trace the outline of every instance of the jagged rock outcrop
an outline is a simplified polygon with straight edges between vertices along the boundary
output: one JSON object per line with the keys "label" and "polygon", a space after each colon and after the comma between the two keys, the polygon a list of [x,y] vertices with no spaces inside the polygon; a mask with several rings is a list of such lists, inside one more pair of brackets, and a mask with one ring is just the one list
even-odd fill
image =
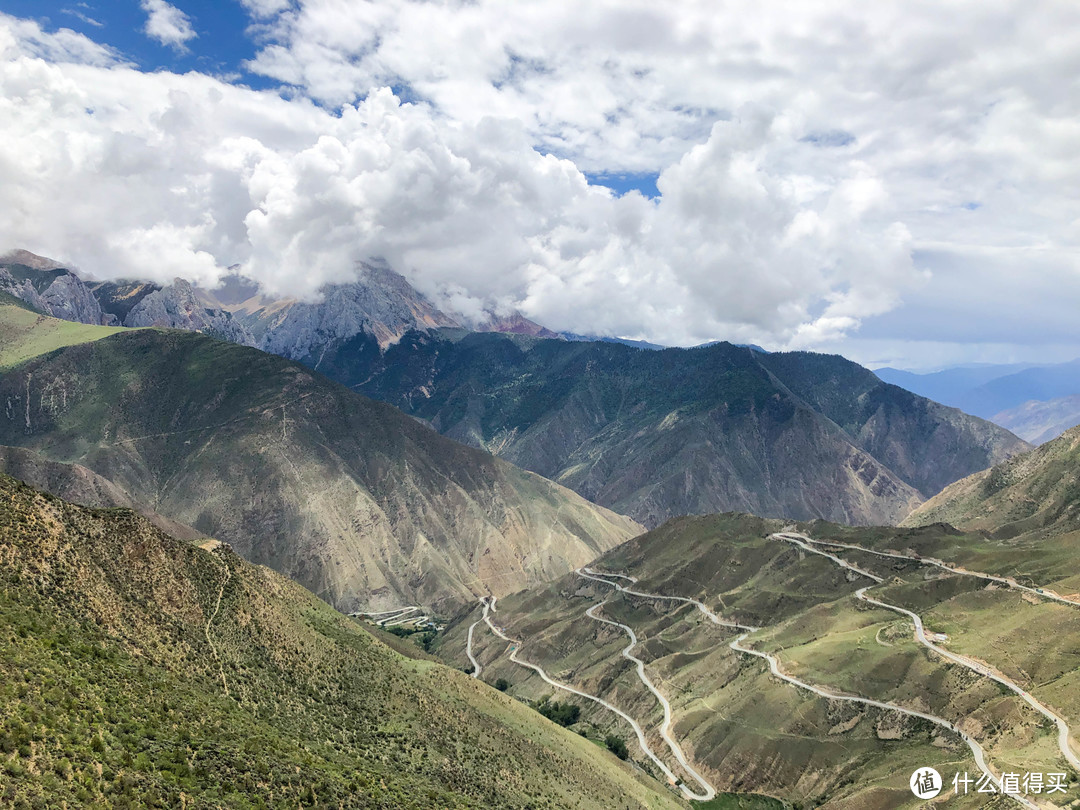
{"label": "jagged rock outcrop", "polygon": [[19,298],[45,313],[61,319],[95,325],[109,325],[113,322],[104,315],[100,305],[92,293],[78,276],[53,260],[41,257],[24,250],[16,250],[0,258],[0,290]]}
{"label": "jagged rock outcrop", "polygon": [[562,339],[559,334],[527,318],[519,310],[514,310],[508,313],[502,314],[488,311],[486,319],[474,327],[475,331],[482,332],[493,332],[513,334],[519,334],[537,337],[555,339]]}
{"label": "jagged rock outcrop", "polygon": [[228,311],[207,306],[199,298],[191,284],[186,280],[177,278],[171,285],[150,292],[144,296],[132,307],[123,321],[123,325],[129,327],[163,327],[203,333],[222,340],[243,345],[254,346],[256,341],[248,329]]}
{"label": "jagged rock outcrop", "polygon": [[317,366],[321,357],[340,343],[362,333],[371,334],[383,349],[410,330],[461,325],[458,320],[438,310],[401,275],[381,264],[365,264],[358,279],[352,283],[326,286],[321,292],[322,300],[318,302],[260,300],[239,305],[236,310],[238,316],[258,340],[259,347],[268,352]]}
{"label": "jagged rock outcrop", "polygon": [[160,290],[161,286],[151,282],[141,281],[88,282],[87,286],[98,301],[107,317],[111,316],[116,325],[123,325],[131,310],[136,306],[147,296]]}

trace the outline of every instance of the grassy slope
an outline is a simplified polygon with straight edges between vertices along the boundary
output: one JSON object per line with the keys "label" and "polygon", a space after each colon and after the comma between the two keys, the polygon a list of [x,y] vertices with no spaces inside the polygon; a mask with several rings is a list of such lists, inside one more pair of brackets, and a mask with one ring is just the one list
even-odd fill
{"label": "grassy slope", "polygon": [[31,359],[65,347],[98,340],[124,330],[120,327],[109,327],[95,326],[61,320],[37,313],[26,304],[7,294],[0,293],[0,372],[9,369]]}
{"label": "grassy slope", "polygon": [[1056,439],[992,468],[975,474],[948,487],[914,512],[905,521],[905,525],[915,526],[941,521],[965,528],[991,531],[997,536],[1010,538],[1059,534],[1080,529],[1080,428],[1073,428]]}
{"label": "grassy slope", "polygon": [[[1014,772],[1070,770],[1057,750],[1054,728],[1009,692],[961,667],[943,661],[913,641],[910,623],[896,614],[857,602],[852,593],[867,581],[845,576],[835,564],[764,536],[780,524],[744,515],[677,519],[602,556],[593,567],[638,575],[641,590],[699,597],[720,614],[764,627],[748,642],[779,655],[786,670],[809,681],[926,710],[957,722],[986,748],[993,766]],[[733,655],[726,646],[732,635],[708,626],[689,608],[670,614],[656,602],[616,596],[603,609],[604,614],[636,628],[649,672],[676,708],[676,735],[720,788],[768,793],[788,800],[844,808],[916,806],[905,779],[919,765],[932,763],[943,773],[976,769],[965,746],[928,723],[814,698],[767,676],[763,663]],[[948,647],[990,663],[1080,727],[1080,611],[915,563],[889,560],[859,552],[842,553],[889,581],[876,591],[882,599],[920,612],[930,630],[949,634]],[[523,657],[545,666],[552,674],[609,698],[654,730],[661,721],[660,710],[619,655],[626,637],[581,617],[586,607],[611,595],[611,590],[568,577],[548,587],[499,600],[498,621],[524,641]],[[1075,582],[1076,546],[989,538],[938,525],[920,529],[860,529],[817,523],[801,527],[813,536],[960,560],[975,568],[1037,578],[1041,582]],[[512,693],[535,700],[551,690],[506,659],[504,646],[481,628],[477,645],[486,680],[509,679]],[[440,653],[455,661],[475,612],[447,631]],[[584,722],[603,732],[627,733],[607,714],[582,703]]]}
{"label": "grassy slope", "polygon": [[128,510],[94,510],[70,505],[0,476],[0,803],[17,808],[97,805],[104,807],[444,807],[541,808],[678,807],[682,804],[592,744],[547,722],[533,711],[462,674],[433,663],[403,658],[291,581],[245,562],[225,548],[213,553],[170,538]]}
{"label": "grassy slope", "polygon": [[[604,614],[634,627],[642,641],[639,650],[652,676],[676,707],[676,737],[721,790],[763,793],[808,806],[821,802],[836,808],[888,808],[919,805],[907,790],[907,777],[920,764],[937,763],[940,770],[975,770],[966,748],[954,739],[942,737],[933,726],[882,712],[821,700],[771,678],[761,661],[744,659],[728,649],[732,634],[707,625],[696,611],[684,608],[671,615],[656,602],[617,596],[604,607]],[[792,669],[848,688],[890,688],[901,698],[899,686],[845,679],[861,660],[851,656],[867,646],[868,619],[858,612],[849,596],[857,587],[834,564],[764,537],[781,524],[744,515],[677,519],[606,554],[594,564],[597,569],[634,573],[641,578],[641,590],[700,597],[721,615],[781,630],[795,650],[783,652]],[[626,636],[582,617],[585,608],[610,595],[612,590],[568,576],[549,587],[499,599],[498,622],[524,641],[523,658],[543,665],[553,675],[605,696],[645,724],[657,750],[665,750],[657,732],[662,713],[619,653]],[[552,689],[506,659],[505,646],[481,626],[476,633],[478,655],[489,683],[501,677],[511,681],[511,693],[531,700],[552,694]],[[897,680],[911,676],[912,688],[930,693],[941,671],[914,647],[901,647],[886,668],[901,660],[907,667],[889,674]],[[609,714],[582,701],[583,729],[596,736],[611,732],[626,736],[629,732]],[[448,629],[439,652],[457,663],[468,625],[479,616],[475,611]],[[801,646],[817,635],[827,636],[820,649],[804,650]],[[963,697],[975,702],[981,695],[977,686],[964,690]],[[778,646],[766,632],[754,644]],[[892,616],[877,616],[892,625]]]}

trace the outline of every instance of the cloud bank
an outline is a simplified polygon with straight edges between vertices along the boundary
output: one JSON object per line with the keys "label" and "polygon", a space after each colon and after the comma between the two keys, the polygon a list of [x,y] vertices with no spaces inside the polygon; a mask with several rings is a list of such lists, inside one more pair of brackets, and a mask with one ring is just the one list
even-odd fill
{"label": "cloud bank", "polygon": [[[1078,280],[1080,96],[1080,10],[1059,3],[949,4],[886,3],[854,10],[844,3],[792,3],[781,9],[740,2],[720,13],[712,3],[456,3],[245,0],[260,49],[248,69],[283,83],[287,93],[258,92],[201,74],[140,73],[111,51],[71,32],[45,33],[33,23],[0,15],[0,202],[9,213],[4,241],[77,262],[97,276],[187,277],[208,285],[237,262],[273,293],[312,297],[323,283],[349,278],[358,260],[382,256],[434,299],[467,314],[489,307],[517,307],[551,328],[629,336],[682,345],[718,338],[806,348],[836,346],[887,312],[875,340],[946,340],[940,327],[900,337],[904,300],[925,302],[978,285],[989,306],[1016,306],[992,293],[1019,273],[1052,272],[1075,285]],[[589,185],[584,174],[654,174],[661,196],[655,200]]]}

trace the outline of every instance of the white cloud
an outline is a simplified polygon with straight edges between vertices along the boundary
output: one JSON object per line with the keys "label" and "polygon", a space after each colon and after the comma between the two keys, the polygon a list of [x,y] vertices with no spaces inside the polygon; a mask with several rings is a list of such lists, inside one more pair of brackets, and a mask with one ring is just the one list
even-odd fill
{"label": "white cloud", "polygon": [[186,43],[197,36],[188,17],[183,11],[164,0],[141,0],[141,7],[149,15],[143,30],[149,37],[179,52],[187,52]]}
{"label": "white cloud", "polygon": [[[929,329],[956,302],[954,341],[988,339],[956,297],[977,286],[984,310],[1018,308],[1016,323],[1051,329],[1038,314],[1043,285],[1024,303],[1007,273],[1043,274],[1076,285],[1080,166],[1073,153],[1080,131],[1080,12],[1066,3],[957,4],[944,16],[937,5],[888,2],[858,9],[837,1],[764,8],[746,1],[721,11],[712,3],[452,3],[244,0],[265,39],[253,67],[296,88],[291,101],[225,84],[204,75],[139,74],[85,39],[43,34],[31,23],[0,17],[0,47],[11,59],[0,71],[0,201],[11,214],[7,241],[79,261],[98,274],[184,275],[205,279],[239,261],[273,290],[308,295],[325,281],[347,277],[357,259],[382,255],[427,292],[470,312],[490,305],[517,306],[547,326],[681,343],[720,338],[811,348],[840,346],[862,327],[869,341],[897,340],[898,329]],[[662,197],[655,201],[589,187],[582,172],[655,172]],[[996,266],[993,277],[967,244],[1021,252],[1026,259]],[[386,87],[423,102],[403,105]]]}

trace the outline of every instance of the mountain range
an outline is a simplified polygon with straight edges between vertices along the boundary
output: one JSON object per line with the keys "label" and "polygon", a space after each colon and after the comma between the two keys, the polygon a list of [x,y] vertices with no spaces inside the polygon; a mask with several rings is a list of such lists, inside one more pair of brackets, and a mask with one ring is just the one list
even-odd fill
{"label": "mountain range", "polygon": [[730,510],[801,519],[818,517],[851,523],[893,523],[949,483],[1028,448],[1025,443],[1003,429],[883,383],[869,371],[844,359],[806,353],[771,353],[721,342],[692,349],[648,351],[614,342],[547,339],[552,334],[520,317],[491,318],[484,328],[505,328],[507,333],[468,331],[458,317],[441,312],[402,277],[381,263],[361,266],[355,283],[325,287],[321,301],[267,300],[239,275],[230,276],[219,292],[196,290],[180,279],[166,289],[144,284],[91,284],[89,289],[101,298],[104,313],[129,327],[160,326],[193,330],[296,360],[348,387],[422,418],[449,437],[505,458],[651,527],[673,516]]}
{"label": "mountain range", "polygon": [[950,368],[932,373],[921,374],[889,368],[878,369],[875,373],[882,379],[916,393],[987,419],[1006,428],[1032,443],[1039,444],[1057,436],[1069,428],[1080,423],[1080,359],[1065,363],[986,365]]}
{"label": "mountain range", "polygon": [[[228,543],[246,557],[296,579],[342,610],[373,609],[418,603],[447,610],[487,593],[500,595],[569,570],[638,532],[637,525],[563,488],[479,450],[459,445],[388,405],[372,401],[283,358],[194,333],[141,329],[115,334],[101,327],[103,336],[30,359],[0,376],[0,444],[27,448],[52,461],[82,465],[115,485],[140,506]],[[20,321],[26,310],[0,306],[0,321],[16,320],[30,344],[37,330],[51,335],[59,322],[39,316]],[[74,331],[93,328],[69,323]]]}
{"label": "mountain range", "polygon": [[[649,349],[611,340],[567,340],[512,312],[476,324],[440,310],[384,264],[373,263],[313,301],[267,299],[238,273],[215,291],[176,282],[87,282],[55,262],[22,252],[0,262],[0,474],[0,504],[0,618],[11,630],[0,643],[0,759],[3,800],[33,804],[573,808],[686,806],[673,791],[720,790],[704,807],[826,806],[840,810],[913,806],[907,776],[922,763],[973,770],[972,739],[996,767],[1058,768],[1059,738],[1028,698],[1046,702],[1063,724],[1079,721],[1073,685],[1080,614],[1066,596],[1078,591],[1080,428],[1035,449],[1002,427],[910,392],[841,357],[716,343],[691,349]],[[382,629],[342,612],[412,617]],[[933,651],[913,636],[912,614],[943,647]],[[1028,630],[1053,638],[1032,644]]]}
{"label": "mountain range", "polygon": [[443,331],[410,334],[380,355],[358,338],[328,359],[322,370],[337,380],[427,420],[447,436],[491,451],[651,527],[677,515],[735,510],[776,517],[832,519],[852,523],[892,523],[948,483],[1029,447],[1004,429],[881,382],[871,372],[840,357],[800,353],[767,354],[725,343],[692,349],[642,350],[612,343],[533,340],[514,336]]}

